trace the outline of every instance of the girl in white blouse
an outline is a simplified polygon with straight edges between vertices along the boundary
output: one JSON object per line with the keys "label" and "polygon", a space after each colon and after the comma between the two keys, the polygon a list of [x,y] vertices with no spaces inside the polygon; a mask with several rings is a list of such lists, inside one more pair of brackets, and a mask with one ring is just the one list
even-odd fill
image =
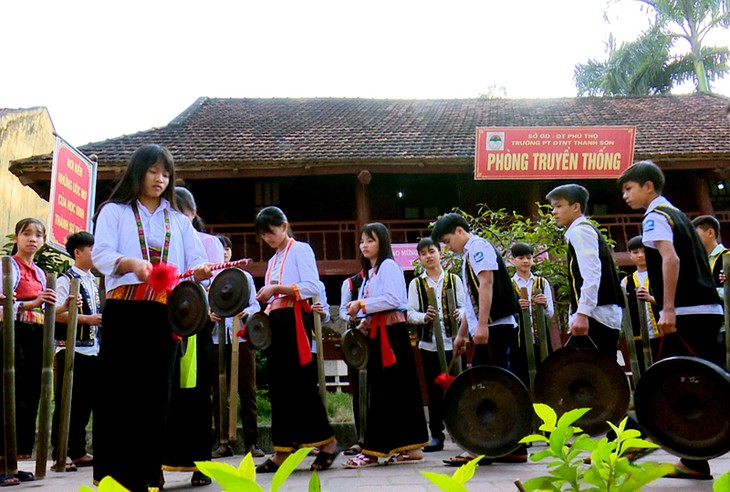
{"label": "girl in white blouse", "polygon": [[94,481],[99,481],[109,474],[131,491],[146,491],[148,487],[160,487],[164,426],[168,409],[174,358],[179,342],[170,329],[166,306],[168,291],[154,291],[147,282],[155,262],[168,262],[182,271],[193,269],[195,280],[202,281],[211,277],[204,248],[189,220],[175,209],[173,159],[168,150],[158,145],[145,145],[133,153],[124,175],[106,203],[101,206],[95,224],[94,264],[105,277],[107,301],[103,311],[104,325],[99,356],[100,384],[94,418]]}
{"label": "girl in white blouse", "polygon": [[317,369],[311,354],[311,335],[313,328],[312,310],[307,300],[320,294],[320,284],[314,252],[309,244],[295,240],[290,234],[288,220],[278,207],[266,207],[259,212],[255,221],[255,228],[261,239],[276,251],[269,261],[265,277],[265,285],[257,292],[257,298],[262,304],[266,304],[271,326],[272,341],[267,353],[272,414],[272,438],[275,454],[256,468],[259,473],[275,472],[292,451],[299,447],[317,447],[320,451],[310,469],[319,471],[329,468],[335,460],[337,443],[333,430],[329,424],[325,408],[317,388]]}
{"label": "girl in white blouse", "polygon": [[379,223],[370,223],[363,228],[360,245],[362,266],[366,276],[359,293],[359,299],[348,303],[347,312],[351,319],[363,319],[358,327],[368,333],[369,343],[368,375],[369,401],[362,452],[346,461],[345,466],[349,468],[362,468],[380,464],[379,458],[388,458],[386,463],[410,463],[423,461],[422,447],[428,443],[428,436],[415,361],[406,324],[407,308],[407,293],[403,272],[393,259],[390,237],[386,227]]}

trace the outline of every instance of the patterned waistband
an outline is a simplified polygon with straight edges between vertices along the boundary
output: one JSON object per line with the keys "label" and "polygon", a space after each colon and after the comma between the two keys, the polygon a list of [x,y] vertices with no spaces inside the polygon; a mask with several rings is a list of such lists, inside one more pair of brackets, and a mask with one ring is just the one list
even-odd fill
{"label": "patterned waistband", "polygon": [[45,315],[43,309],[39,307],[28,310],[20,310],[17,315],[17,321],[32,324],[44,325]]}
{"label": "patterned waistband", "polygon": [[140,284],[129,284],[120,286],[113,289],[107,293],[107,299],[122,300],[129,300],[142,301],[142,300],[158,302],[162,304],[167,304],[169,293],[166,291],[153,291],[149,284],[145,283]]}
{"label": "patterned waistband", "polygon": [[[405,323],[407,320],[407,315],[405,311],[393,311],[386,313],[382,313],[385,317],[385,324],[388,326],[401,323]],[[378,312],[373,314],[379,314]]]}
{"label": "patterned waistband", "polygon": [[267,311],[269,312],[278,309],[293,308],[296,302],[296,299],[292,297],[280,297],[282,298],[277,298],[268,306]]}

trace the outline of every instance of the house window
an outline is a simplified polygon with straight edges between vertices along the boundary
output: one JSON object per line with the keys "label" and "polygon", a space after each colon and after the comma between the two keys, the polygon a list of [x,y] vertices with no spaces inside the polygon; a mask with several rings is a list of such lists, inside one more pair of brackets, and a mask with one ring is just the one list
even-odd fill
{"label": "house window", "polygon": [[255,184],[254,196],[255,194],[255,211],[257,212],[267,206],[279,204],[279,183],[270,181],[258,181]]}
{"label": "house window", "polygon": [[717,211],[723,211],[730,210],[730,190],[727,189],[730,185],[730,180],[709,180],[709,188],[713,209]]}

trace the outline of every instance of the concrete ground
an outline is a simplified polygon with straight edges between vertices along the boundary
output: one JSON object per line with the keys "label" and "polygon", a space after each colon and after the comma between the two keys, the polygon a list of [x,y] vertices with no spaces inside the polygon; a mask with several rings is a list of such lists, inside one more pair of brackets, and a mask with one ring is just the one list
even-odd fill
{"label": "concrete ground", "polygon": [[[457,469],[442,465],[442,460],[457,454],[459,450],[455,443],[447,442],[444,451],[425,454],[424,462],[417,464],[387,465],[358,470],[345,469],[342,465],[347,457],[340,455],[332,468],[319,474],[323,491],[336,492],[410,492],[439,490],[419,473],[423,471],[451,474]],[[516,491],[514,480],[519,479],[523,481],[547,473],[545,464],[529,462],[525,464],[496,464],[478,467],[472,480],[466,484],[469,491]],[[8,490],[42,490],[64,492],[78,491],[83,484],[93,488],[91,468],[80,468],[78,472],[58,473],[50,471],[50,463],[46,479],[23,483]],[[649,485],[643,490],[664,491],[712,491],[712,481],[661,479]],[[215,484],[207,487],[192,487],[190,483],[190,473],[165,472],[165,490],[195,490],[217,492],[221,489]],[[311,474],[308,469],[313,458],[307,458],[285,483],[280,491],[307,491]],[[710,461],[713,474],[716,479],[724,473],[730,471],[730,454]],[[660,450],[641,460],[674,463],[675,457]],[[257,480],[264,490],[269,490],[273,475],[258,475]],[[20,461],[19,470],[34,471],[35,461]],[[239,455],[221,460],[236,467],[243,457]],[[259,458],[256,463],[264,462],[265,458]],[[540,448],[530,448],[534,451]]]}

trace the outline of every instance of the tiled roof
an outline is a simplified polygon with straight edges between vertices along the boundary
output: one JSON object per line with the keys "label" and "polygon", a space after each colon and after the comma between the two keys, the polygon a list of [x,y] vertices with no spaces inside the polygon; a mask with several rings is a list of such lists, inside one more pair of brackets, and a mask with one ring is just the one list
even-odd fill
{"label": "tiled roof", "polygon": [[371,162],[437,159],[442,162],[465,162],[473,159],[476,126],[594,126],[637,125],[636,158],[650,157],[660,160],[730,159],[730,125],[726,118],[727,97],[708,94],[671,96],[559,98],[555,99],[504,99],[414,100],[311,98],[307,99],[229,99],[201,98],[166,126],[82,146],[81,150],[87,154],[96,154],[101,165],[123,163],[136,148],[145,143],[158,143],[170,149],[178,165],[202,165],[221,167],[244,164],[256,165],[316,162],[344,163],[362,160]]}

